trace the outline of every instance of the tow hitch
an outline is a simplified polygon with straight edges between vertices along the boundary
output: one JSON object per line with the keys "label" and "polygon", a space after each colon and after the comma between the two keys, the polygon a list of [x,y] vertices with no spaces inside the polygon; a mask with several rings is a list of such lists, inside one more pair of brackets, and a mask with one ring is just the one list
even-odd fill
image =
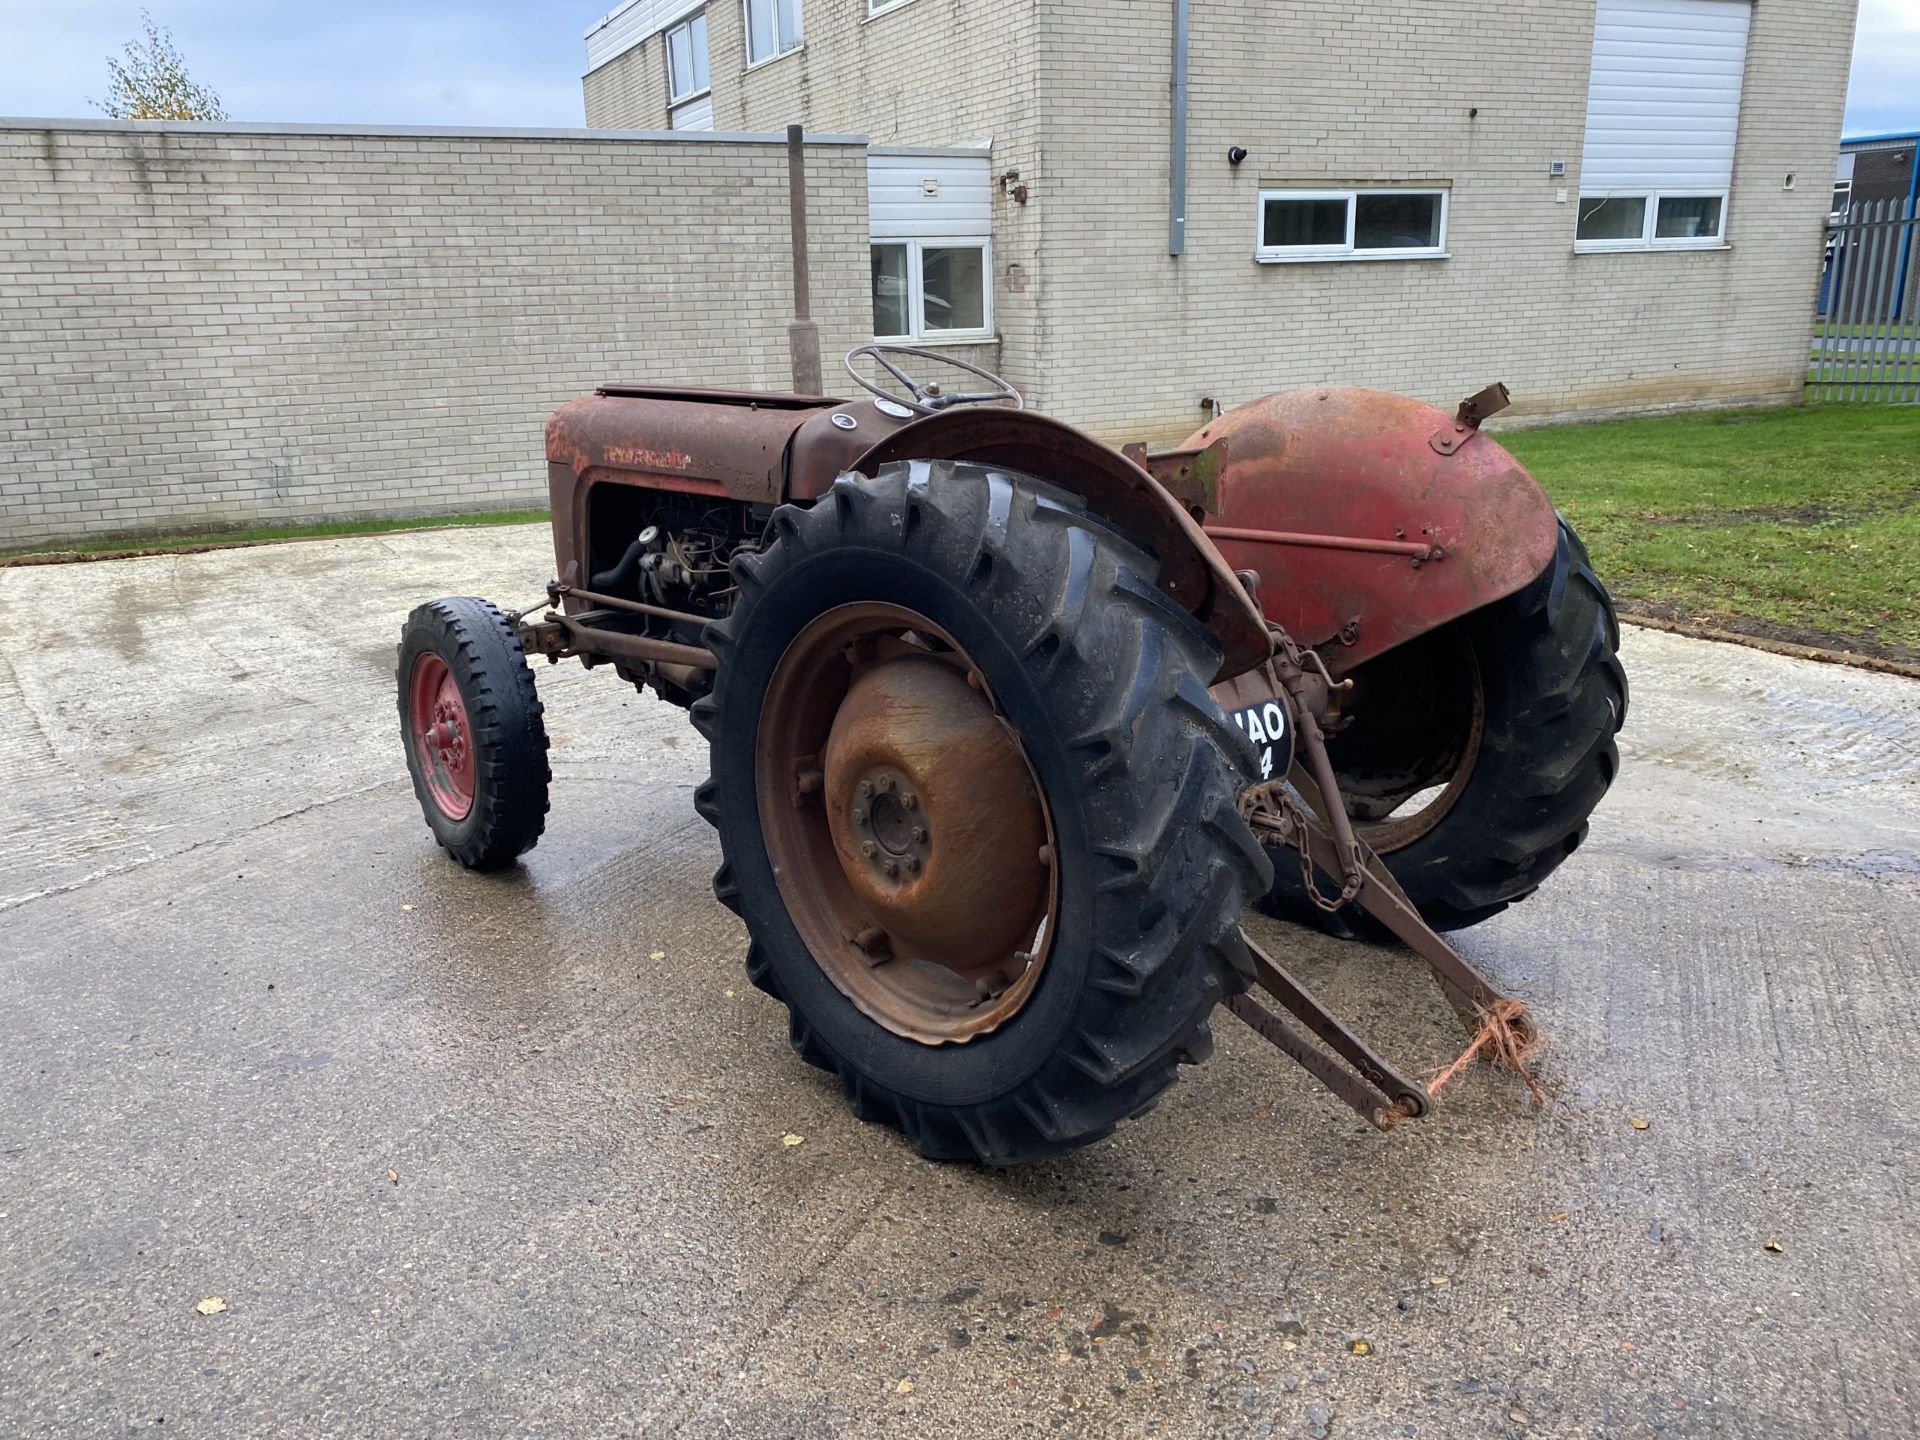
{"label": "tow hitch", "polygon": [[[1427,1114],[1436,1091],[1478,1059],[1522,1076],[1537,1106],[1545,1097],[1529,1065],[1539,1043],[1535,1024],[1525,1003],[1502,992],[1425,922],[1375,853],[1355,835],[1337,786],[1316,712],[1327,696],[1352,683],[1333,681],[1317,657],[1274,626],[1274,654],[1265,667],[1271,692],[1286,696],[1295,749],[1284,777],[1251,785],[1240,794],[1239,811],[1262,841],[1288,847],[1298,854],[1304,890],[1316,906],[1330,914],[1352,902],[1379,921],[1427,964],[1472,1039],[1461,1055],[1421,1086],[1377,1053],[1243,931],[1260,988],[1328,1047],[1323,1051],[1250,992],[1226,1001],[1227,1009],[1312,1074],[1378,1130]],[[1316,880],[1317,871],[1340,882],[1337,892],[1327,895]]]}

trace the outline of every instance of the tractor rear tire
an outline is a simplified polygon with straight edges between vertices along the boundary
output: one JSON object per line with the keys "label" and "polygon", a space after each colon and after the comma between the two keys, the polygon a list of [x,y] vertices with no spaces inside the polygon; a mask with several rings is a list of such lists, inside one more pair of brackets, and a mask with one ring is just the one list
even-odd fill
{"label": "tractor rear tire", "polygon": [[465,867],[483,871],[505,868],[536,843],[544,828],[551,775],[542,706],[517,631],[497,607],[481,599],[456,596],[416,607],[403,627],[397,669],[399,711],[411,779],[424,817],[438,844]]}
{"label": "tractor rear tire", "polygon": [[[1628,695],[1613,604],[1577,534],[1562,519],[1554,561],[1524,589],[1356,670],[1363,686],[1369,667],[1401,667],[1392,681],[1377,672],[1374,682],[1384,708],[1380,723],[1411,735],[1432,712],[1443,715],[1470,706],[1478,722],[1455,721],[1463,734],[1452,769],[1456,778],[1431,824],[1355,823],[1431,926],[1446,932],[1480,923],[1529,895],[1583,843],[1589,819],[1613,781],[1619,763],[1615,736],[1626,720]],[[1352,729],[1329,740],[1329,755],[1352,808],[1387,767],[1379,762],[1398,745],[1369,745],[1368,714],[1359,710]],[[1280,917],[1328,922],[1306,897],[1296,856],[1275,853],[1276,882],[1263,908]],[[1332,925],[1372,933],[1365,914],[1349,904]],[[1451,688],[1449,699],[1410,692]]]}
{"label": "tractor rear tire", "polygon": [[[768,550],[734,561],[738,601],[705,635],[720,664],[713,692],[693,705],[692,720],[711,746],[711,774],[696,799],[722,843],[715,895],[747,922],[749,978],[789,1009],[791,1046],[805,1061],[835,1073],[856,1116],[899,1128],[923,1157],[1008,1164],[1059,1154],[1095,1141],[1156,1103],[1179,1069],[1211,1053],[1210,1011],[1252,979],[1238,920],[1272,880],[1267,857],[1235,808],[1250,748],[1206,691],[1219,654],[1206,630],[1156,587],[1157,560],[1056,488],[1026,476],[963,461],[886,464],[873,479],[844,474],[812,507],[781,506]],[[1015,893],[1044,897],[1044,917],[997,984],[950,998],[967,969],[895,938],[896,957],[843,906],[823,927],[821,893],[865,895],[896,883],[864,872],[896,855],[930,883],[958,813],[975,827],[966,840],[988,885],[947,918],[949,949],[1015,912]],[[961,762],[941,811],[941,777],[867,768],[882,794],[861,802],[835,768],[848,717],[881,671],[973,714],[988,747],[1004,747],[995,766]],[[925,723],[929,709],[890,701],[863,719],[865,742],[884,749]],[[835,849],[798,855],[792,837],[835,826]],[[919,829],[880,809],[890,795],[905,801]],[[997,786],[998,801],[983,811],[971,797]],[[938,771],[938,746],[915,751]]]}

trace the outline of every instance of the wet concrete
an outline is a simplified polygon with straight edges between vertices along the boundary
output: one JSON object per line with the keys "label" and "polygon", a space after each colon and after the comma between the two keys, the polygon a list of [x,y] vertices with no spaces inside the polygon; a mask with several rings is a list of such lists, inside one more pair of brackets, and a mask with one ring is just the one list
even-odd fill
{"label": "wet concrete", "polygon": [[[742,977],[743,931],[706,891],[717,847],[690,805],[706,756],[680,713],[571,666],[539,672],[556,742],[551,833],[518,872],[470,877],[433,850],[402,775],[388,665],[402,615],[418,599],[450,591],[530,604],[546,572],[544,532],[523,528],[396,536],[0,573],[0,1434],[815,1436],[947,1435],[1898,1436],[1916,1434],[1916,933],[1920,933],[1920,685],[1655,633],[1628,635],[1635,695],[1622,778],[1585,847],[1540,896],[1462,938],[1470,955],[1532,1001],[1550,1029],[1550,1107],[1534,1115],[1512,1082],[1470,1075],[1434,1120],[1380,1138],[1225,1016],[1217,1053],[1150,1115],[1081,1155],[1007,1174],[932,1165],[846,1113],[833,1087],[786,1051],[781,1013]],[[1256,933],[1398,1058],[1434,1065],[1459,1043],[1437,994],[1399,954],[1255,923]]]}

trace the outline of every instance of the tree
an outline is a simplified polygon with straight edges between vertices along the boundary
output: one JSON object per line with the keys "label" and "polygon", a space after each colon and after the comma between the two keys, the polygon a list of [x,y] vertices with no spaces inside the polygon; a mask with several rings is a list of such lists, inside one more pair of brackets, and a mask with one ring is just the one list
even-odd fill
{"label": "tree", "polygon": [[158,26],[144,8],[141,13],[144,38],[128,42],[124,48],[125,59],[107,57],[111,83],[106,101],[90,101],[109,117],[121,119],[222,121],[228,116],[216,92],[192,79],[169,31]]}

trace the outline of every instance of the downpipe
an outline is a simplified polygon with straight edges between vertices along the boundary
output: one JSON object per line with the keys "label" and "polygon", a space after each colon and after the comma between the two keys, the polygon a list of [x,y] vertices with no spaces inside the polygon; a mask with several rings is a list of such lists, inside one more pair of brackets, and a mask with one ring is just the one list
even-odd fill
{"label": "downpipe", "polygon": [[1173,258],[1184,254],[1187,204],[1187,140],[1189,61],[1191,30],[1191,0],[1173,0],[1173,26],[1170,87],[1169,226],[1168,252]]}

